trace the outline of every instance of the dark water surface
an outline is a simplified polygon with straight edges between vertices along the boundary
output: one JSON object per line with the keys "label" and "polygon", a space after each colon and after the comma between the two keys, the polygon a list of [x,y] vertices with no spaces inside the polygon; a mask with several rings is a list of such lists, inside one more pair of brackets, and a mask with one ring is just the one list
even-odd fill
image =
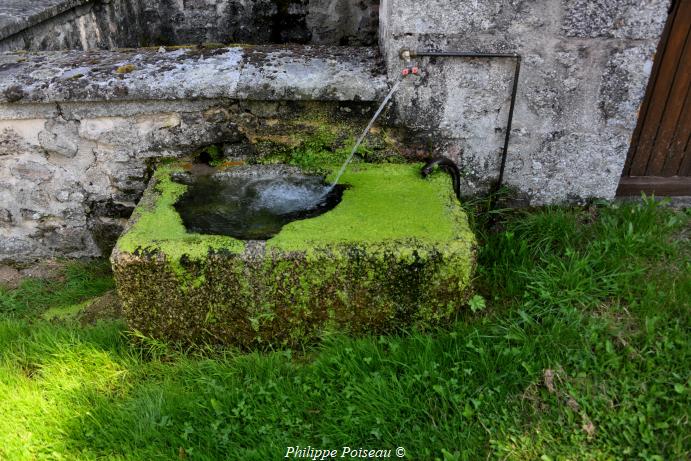
{"label": "dark water surface", "polygon": [[324,184],[322,177],[301,175],[293,173],[285,174],[270,173],[242,175],[220,173],[212,175],[188,176],[174,179],[188,185],[188,190],[178,201],[175,206],[189,232],[207,234],[226,235],[245,240],[266,240],[277,234],[284,225],[292,221],[315,217],[332,209],[340,202],[344,188],[340,185],[329,192],[329,186]]}

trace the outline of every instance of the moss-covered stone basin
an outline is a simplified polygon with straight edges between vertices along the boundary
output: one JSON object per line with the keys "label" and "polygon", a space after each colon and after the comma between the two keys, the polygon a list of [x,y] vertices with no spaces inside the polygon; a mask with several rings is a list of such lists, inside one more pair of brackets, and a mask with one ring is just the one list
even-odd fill
{"label": "moss-covered stone basin", "polygon": [[244,348],[284,346],[313,342],[329,332],[384,333],[411,327],[427,327],[449,321],[466,301],[474,265],[475,240],[462,209],[451,190],[449,178],[441,173],[424,180],[419,175],[420,165],[384,164],[358,164],[351,166],[340,181],[348,186],[338,207],[320,216],[289,223],[276,235],[267,241],[244,241],[225,236],[188,233],[173,205],[188,187],[171,180],[181,167],[168,165],[158,169],[111,256],[117,286],[130,327],[157,338],[188,343],[224,343]]}

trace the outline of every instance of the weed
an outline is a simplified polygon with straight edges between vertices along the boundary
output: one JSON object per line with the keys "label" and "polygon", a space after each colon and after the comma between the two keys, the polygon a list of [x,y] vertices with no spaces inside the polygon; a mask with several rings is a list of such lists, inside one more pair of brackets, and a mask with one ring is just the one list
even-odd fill
{"label": "weed", "polygon": [[468,304],[472,312],[475,312],[483,310],[486,308],[486,304],[485,300],[482,296],[478,295],[474,295],[469,301]]}

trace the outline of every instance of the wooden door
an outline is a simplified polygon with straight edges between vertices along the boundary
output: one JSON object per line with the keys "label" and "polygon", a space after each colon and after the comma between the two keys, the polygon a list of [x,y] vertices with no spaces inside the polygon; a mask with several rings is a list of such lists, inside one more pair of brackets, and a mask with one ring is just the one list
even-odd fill
{"label": "wooden door", "polygon": [[691,90],[691,0],[675,0],[672,5],[668,21],[656,54],[655,61],[645,99],[641,107],[639,118],[618,190],[616,195],[638,195],[642,192],[658,195],[691,195]]}

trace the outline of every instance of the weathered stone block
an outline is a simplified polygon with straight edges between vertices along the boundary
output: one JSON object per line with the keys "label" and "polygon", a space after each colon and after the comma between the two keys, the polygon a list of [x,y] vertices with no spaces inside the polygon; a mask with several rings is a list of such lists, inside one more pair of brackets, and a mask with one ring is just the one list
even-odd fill
{"label": "weathered stone block", "polygon": [[70,158],[76,157],[79,147],[79,140],[78,135],[79,125],[79,121],[65,120],[62,118],[56,118],[46,122],[45,129],[38,134],[38,138],[41,146],[50,154],[55,154]]}
{"label": "weathered stone block", "polygon": [[26,161],[19,163],[12,169],[12,173],[19,178],[39,182],[49,180],[52,176],[52,172],[44,165],[40,163],[32,161]]}
{"label": "weathered stone block", "polygon": [[175,341],[225,343],[245,348],[290,345],[315,341],[329,332],[382,333],[410,326],[425,327],[451,320],[467,297],[473,268],[475,240],[461,207],[451,191],[448,176],[440,174],[424,181],[419,174],[419,165],[352,165],[341,182],[349,185],[338,207],[316,218],[291,222],[268,241],[241,241],[227,236],[188,234],[173,206],[187,187],[170,180],[174,167],[159,168],[111,257],[118,289],[130,327],[152,336]]}
{"label": "weathered stone block", "polygon": [[378,21],[378,0],[194,0],[155,0],[144,2],[136,0],[10,0],[0,2],[0,51],[21,49],[42,50],[82,49],[86,50],[110,48],[205,43],[305,43],[331,45],[373,45],[376,41]]}
{"label": "weathered stone block", "polygon": [[13,220],[11,212],[9,210],[2,208],[4,209],[0,209],[0,223],[9,224],[11,224]]}
{"label": "weathered stone block", "polygon": [[[652,68],[654,48],[652,44],[627,47],[622,50],[613,50],[610,55],[604,72],[602,76],[602,81],[600,86],[598,106],[607,125],[614,126],[619,126],[630,130],[634,130],[638,117],[639,102],[643,98],[648,81],[648,75]],[[646,69],[643,74],[641,68]]]}
{"label": "weathered stone block", "polygon": [[564,3],[565,9],[562,24],[562,30],[566,36],[582,38],[609,37],[632,39],[656,39],[660,35],[665,22],[665,15],[662,14],[669,5],[669,0],[570,0]]}
{"label": "weathered stone block", "polygon": [[[386,77],[383,73],[377,50],[361,47],[316,46],[302,49],[288,46],[260,46],[244,47],[237,46],[225,48],[205,48],[186,47],[160,52],[156,49],[82,52],[40,53],[28,55],[21,53],[0,53],[0,104],[7,103],[102,101],[106,100],[151,101],[193,99],[242,99],[264,101],[302,100],[307,101],[369,101],[381,99],[388,87]],[[171,127],[180,122],[176,117],[160,120],[163,125]],[[95,134],[108,127],[91,126],[80,131]],[[120,123],[112,129],[132,129],[125,123]],[[117,72],[124,66],[128,66],[128,72]]]}
{"label": "weathered stone block", "polygon": [[[523,56],[503,181],[533,205],[584,200],[589,197],[613,198],[627,151],[626,144],[631,137],[652,65],[654,51],[666,20],[670,0],[516,0],[445,0],[421,2],[414,0],[380,0],[380,43],[390,77],[399,73],[403,64],[398,52],[404,47],[415,50],[517,53]],[[489,190],[499,175],[499,168],[508,119],[514,63],[510,60],[493,60],[452,57],[418,57],[422,78],[406,80],[394,97],[394,120],[428,141],[434,152],[452,157],[462,170],[467,194]],[[606,168],[593,168],[605,158]]]}

